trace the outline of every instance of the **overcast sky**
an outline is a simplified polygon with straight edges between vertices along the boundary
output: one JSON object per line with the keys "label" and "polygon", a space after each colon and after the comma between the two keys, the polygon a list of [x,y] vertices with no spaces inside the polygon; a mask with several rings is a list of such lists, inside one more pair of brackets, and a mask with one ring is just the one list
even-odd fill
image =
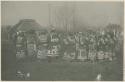
{"label": "overcast sky", "polygon": [[[59,10],[61,6],[65,4],[64,2],[48,2],[32,1],[34,2],[28,1],[29,2],[23,1],[8,1],[4,2],[6,1],[2,2],[2,25],[13,25],[19,22],[20,19],[34,19],[42,26],[48,26],[49,24],[49,10],[48,3],[52,4],[51,7],[51,11],[52,13],[51,18],[52,24],[55,19],[53,19],[57,16],[52,12],[56,9],[57,10]],[[123,25],[123,14],[124,7],[122,2],[77,2],[76,4],[75,2],[75,7],[76,11],[77,19],[79,19],[81,23],[91,26],[103,26],[108,24],[111,23]],[[69,3],[68,1],[68,5],[71,5],[70,1]]]}

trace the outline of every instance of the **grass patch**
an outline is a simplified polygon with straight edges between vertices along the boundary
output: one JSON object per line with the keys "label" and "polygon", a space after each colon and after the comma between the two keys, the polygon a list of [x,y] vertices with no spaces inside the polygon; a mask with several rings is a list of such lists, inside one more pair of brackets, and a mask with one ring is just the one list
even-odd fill
{"label": "grass patch", "polygon": [[[34,62],[25,62],[18,64],[16,68],[17,70],[21,70],[25,72],[29,72],[31,73],[31,77],[27,80],[39,81],[39,80],[46,81],[91,81],[95,80],[96,77],[98,73],[101,73],[103,77],[103,79],[101,80],[108,81],[118,81],[122,80],[123,73],[122,70],[122,66],[120,69],[120,67],[117,63],[113,61],[114,62],[100,62],[96,63],[84,62],[53,62],[50,63],[46,61],[39,61],[41,62],[36,61]],[[15,68],[11,69],[7,70],[9,71],[6,71],[5,77],[7,78],[5,79],[12,80],[25,80],[27,79],[20,79],[14,76],[12,77],[13,76],[9,75],[13,73],[10,73],[10,70],[15,70]],[[8,78],[7,75],[6,76],[7,73],[8,75]]]}

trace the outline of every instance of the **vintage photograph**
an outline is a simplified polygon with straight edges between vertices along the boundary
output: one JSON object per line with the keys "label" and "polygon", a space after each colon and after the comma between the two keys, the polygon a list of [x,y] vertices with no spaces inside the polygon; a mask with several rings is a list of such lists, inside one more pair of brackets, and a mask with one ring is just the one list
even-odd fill
{"label": "vintage photograph", "polygon": [[123,81],[123,60],[124,31],[124,2],[120,1],[112,1],[108,2],[104,1],[102,2],[96,1],[64,1],[1,1],[1,80],[4,81]]}

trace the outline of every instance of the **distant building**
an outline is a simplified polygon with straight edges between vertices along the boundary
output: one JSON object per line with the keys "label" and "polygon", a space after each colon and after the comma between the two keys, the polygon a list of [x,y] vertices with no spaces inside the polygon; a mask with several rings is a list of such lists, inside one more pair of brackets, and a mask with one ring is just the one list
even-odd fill
{"label": "distant building", "polygon": [[[41,29],[41,27],[35,20],[31,19],[22,19],[24,20],[20,20],[19,23],[16,24],[12,29],[16,35],[15,36],[16,43],[17,55],[16,53],[17,58],[20,57],[18,58],[27,56],[30,57],[36,57],[37,49],[36,41],[37,43],[36,31],[42,30]],[[20,55],[24,55],[25,53],[25,56],[22,56]]]}

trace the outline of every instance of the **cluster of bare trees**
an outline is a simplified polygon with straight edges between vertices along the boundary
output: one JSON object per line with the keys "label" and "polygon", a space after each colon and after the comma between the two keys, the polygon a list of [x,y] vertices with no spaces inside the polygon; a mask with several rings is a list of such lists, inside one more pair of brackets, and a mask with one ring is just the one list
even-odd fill
{"label": "cluster of bare trees", "polygon": [[[73,35],[75,40],[76,40],[74,44],[75,45],[80,47],[81,46],[85,48],[87,53],[86,54],[88,59],[89,52],[92,47],[93,47],[96,52],[96,54],[97,56],[98,55],[98,51],[103,51],[105,56],[105,52],[109,52],[109,51],[113,53],[111,54],[114,54],[117,48],[121,46],[118,45],[121,44],[122,39],[123,39],[121,26],[116,24],[110,24],[105,27],[106,28],[101,28],[101,27],[95,30],[90,29],[86,28],[82,21],[79,21],[82,19],[77,19],[77,7],[75,3],[70,4],[66,3],[63,4],[65,5],[63,5],[57,10],[55,10],[55,20],[54,20],[57,26],[58,25],[59,27],[63,27],[66,31],[68,35],[68,32],[72,32]],[[80,29],[84,28],[84,30],[80,33],[76,30],[78,29],[80,28]],[[76,52],[76,57],[75,57],[77,60],[77,54]],[[96,60],[97,59],[99,58],[96,56]],[[113,57],[115,55],[112,55],[112,59]],[[76,35],[77,39],[75,37]],[[76,31],[78,32],[75,32]],[[77,53],[77,50],[76,51]]]}

